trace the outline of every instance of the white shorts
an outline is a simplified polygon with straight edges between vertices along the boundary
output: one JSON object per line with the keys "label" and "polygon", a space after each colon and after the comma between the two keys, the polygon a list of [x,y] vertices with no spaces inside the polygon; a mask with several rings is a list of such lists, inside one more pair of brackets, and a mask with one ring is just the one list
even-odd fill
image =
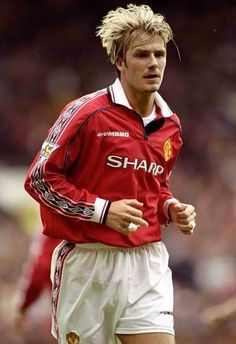
{"label": "white shorts", "polygon": [[160,332],[174,335],[173,322],[173,288],[171,271],[168,266],[169,257],[163,242],[153,243],[134,248],[121,248],[99,244],[80,244],[74,245],[64,241],[58,245],[53,254],[52,260],[51,277],[53,285],[53,309],[52,334],[62,344],[70,343],[93,344],[114,344],[119,342],[116,334],[132,334]]}

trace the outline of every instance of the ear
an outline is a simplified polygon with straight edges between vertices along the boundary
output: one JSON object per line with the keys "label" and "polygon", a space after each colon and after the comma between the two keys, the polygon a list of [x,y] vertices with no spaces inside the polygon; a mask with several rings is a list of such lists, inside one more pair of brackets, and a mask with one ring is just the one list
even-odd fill
{"label": "ear", "polygon": [[118,70],[121,71],[123,67],[124,62],[123,58],[119,56],[116,61],[115,65]]}

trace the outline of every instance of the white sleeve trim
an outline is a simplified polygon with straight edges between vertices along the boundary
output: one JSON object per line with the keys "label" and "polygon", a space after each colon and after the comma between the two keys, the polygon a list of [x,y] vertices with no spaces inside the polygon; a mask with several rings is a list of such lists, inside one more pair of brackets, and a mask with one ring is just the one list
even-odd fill
{"label": "white sleeve trim", "polygon": [[90,220],[90,221],[98,223],[102,223],[105,213],[107,207],[109,203],[110,202],[101,198],[97,197],[97,198],[94,205],[95,206],[95,210],[93,215]]}
{"label": "white sleeve trim", "polygon": [[169,207],[172,203],[179,203],[179,200],[175,198],[169,198],[171,199],[167,199],[164,203],[163,207],[163,211],[165,215],[168,220],[172,220],[169,217],[168,211]]}

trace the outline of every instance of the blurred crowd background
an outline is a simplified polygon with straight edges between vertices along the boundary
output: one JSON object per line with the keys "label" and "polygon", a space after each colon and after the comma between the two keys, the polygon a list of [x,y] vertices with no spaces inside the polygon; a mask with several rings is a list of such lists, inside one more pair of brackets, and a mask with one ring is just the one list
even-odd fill
{"label": "blurred crowd background", "polygon": [[[201,311],[211,305],[219,303],[236,294],[236,156],[236,5],[235,1],[220,0],[190,1],[185,0],[173,1],[132,1],[137,4],[147,3],[156,11],[165,14],[174,32],[174,38],[180,52],[181,60],[174,44],[170,42],[168,50],[168,63],[164,81],[160,93],[181,118],[183,130],[184,146],[172,175],[171,187],[177,198],[195,204],[197,211],[197,226],[193,236],[185,237],[171,226],[162,233],[169,252],[175,287],[175,307],[177,343],[236,343],[235,321],[229,322],[216,331],[209,331],[200,320]],[[50,343],[49,324],[50,303],[48,294],[43,295],[30,311],[27,330],[23,332],[14,325],[15,300],[17,296],[17,284],[27,257],[29,248],[35,233],[40,230],[37,206],[24,191],[23,184],[26,169],[41,145],[48,129],[66,103],[87,93],[107,86],[116,78],[115,73],[95,33],[95,29],[107,11],[131,2],[112,0],[95,1],[65,0],[44,0],[40,1],[9,0],[1,2],[0,17],[0,222],[0,331],[2,344],[43,344]]]}

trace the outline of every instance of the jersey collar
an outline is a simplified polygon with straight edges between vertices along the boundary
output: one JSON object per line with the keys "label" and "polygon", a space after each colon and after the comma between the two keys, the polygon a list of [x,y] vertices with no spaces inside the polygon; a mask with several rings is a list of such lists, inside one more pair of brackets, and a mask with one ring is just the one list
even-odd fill
{"label": "jersey collar", "polygon": [[[112,100],[114,103],[122,105],[130,109],[132,109],[131,105],[129,103],[121,83],[118,77],[115,81],[109,88]],[[156,93],[155,91],[155,102],[156,104],[161,110],[163,117],[170,117],[173,113],[167,104],[157,91]]]}

